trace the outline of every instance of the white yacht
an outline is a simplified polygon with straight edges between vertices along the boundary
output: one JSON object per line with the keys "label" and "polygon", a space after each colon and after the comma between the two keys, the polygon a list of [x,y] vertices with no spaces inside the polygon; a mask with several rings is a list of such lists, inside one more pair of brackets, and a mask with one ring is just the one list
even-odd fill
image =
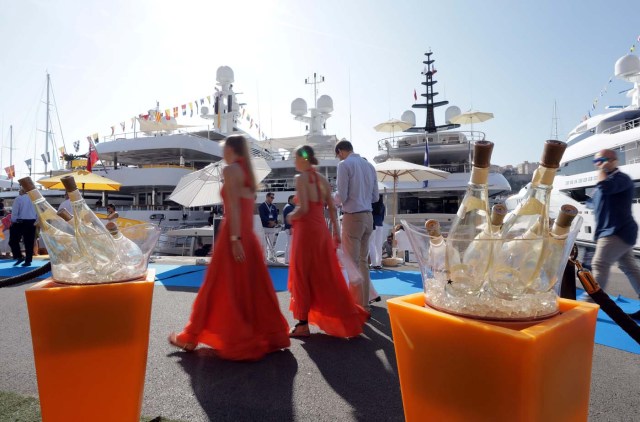
{"label": "white yacht", "polygon": [[[432,89],[437,82],[433,77],[436,71],[433,65],[432,52],[427,52],[423,74],[426,80],[422,84],[426,89],[423,95],[425,102],[414,104],[413,108],[426,109],[426,123],[417,127],[415,112],[408,110],[402,114],[401,120],[412,123],[413,127],[405,131],[412,133],[379,140],[378,145],[379,152],[373,161],[382,162],[390,158],[398,158],[414,163],[424,165],[451,173],[447,179],[420,183],[398,182],[397,222],[401,218],[411,222],[422,223],[427,219],[437,219],[446,231],[449,227],[465,192],[470,178],[472,145],[474,141],[485,140],[485,133],[477,131],[459,131],[459,125],[450,123],[450,119],[462,112],[455,106],[448,107],[445,113],[445,125],[435,125],[434,109],[448,104],[448,101],[433,101],[438,94]],[[490,195],[494,196],[510,191],[511,187],[503,175],[499,173],[489,173],[489,185]],[[383,183],[387,207],[387,222],[391,222],[393,203],[392,199],[393,183]]]}
{"label": "white yacht", "polygon": [[[592,246],[595,227],[593,211],[587,208],[586,204],[597,182],[597,173],[592,161],[595,154],[602,149],[614,149],[618,156],[620,170],[630,176],[634,181],[636,187],[632,209],[635,220],[640,222],[640,59],[637,55],[628,54],[617,61],[615,65],[615,77],[633,83],[633,88],[626,93],[631,100],[628,106],[590,117],[582,122],[570,132],[567,139],[568,147],[565,153],[554,185],[555,193],[552,198],[552,207],[569,202],[577,206],[585,219],[578,238],[579,243]],[[640,252],[640,241],[634,248]]]}

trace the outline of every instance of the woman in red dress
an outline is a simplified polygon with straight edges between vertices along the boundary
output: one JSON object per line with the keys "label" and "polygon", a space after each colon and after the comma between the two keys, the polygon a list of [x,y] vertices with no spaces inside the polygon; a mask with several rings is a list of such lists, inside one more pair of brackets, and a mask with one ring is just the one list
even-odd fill
{"label": "woman in red dress", "polygon": [[229,136],[224,145],[224,161],[229,164],[223,169],[224,184],[221,192],[224,202],[225,216],[216,239],[212,259],[203,283],[194,302],[191,316],[183,331],[178,334],[173,333],[168,337],[171,344],[189,351],[194,350],[199,343],[212,347],[220,358],[231,360],[258,360],[268,353],[289,347],[288,325],[280,310],[278,301],[264,259],[260,243],[253,231],[253,211],[256,186],[246,140],[241,136]]}
{"label": "woman in red dress", "polygon": [[[290,332],[291,337],[305,337],[310,335],[309,324],[315,325],[330,335],[340,337],[353,337],[362,333],[363,325],[370,315],[353,301],[336,255],[336,246],[340,241],[337,224],[336,211],[332,198],[330,185],[325,178],[316,172],[313,166],[318,164],[312,148],[306,145],[296,149],[296,168],[301,174],[296,177],[297,206],[288,216],[293,226],[293,234],[289,272],[288,287],[291,294],[290,309],[298,322]],[[328,230],[324,214],[324,205],[328,205],[334,236]]]}

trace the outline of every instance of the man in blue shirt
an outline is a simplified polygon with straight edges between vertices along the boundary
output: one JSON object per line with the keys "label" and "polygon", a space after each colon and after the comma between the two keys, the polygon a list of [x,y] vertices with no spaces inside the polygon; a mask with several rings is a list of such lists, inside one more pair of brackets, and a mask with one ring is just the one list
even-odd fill
{"label": "man in blue shirt", "polygon": [[638,226],[632,217],[632,203],[634,195],[634,184],[630,177],[619,170],[617,157],[614,151],[606,149],[596,153],[593,161],[598,170],[598,181],[592,197],[596,222],[595,236],[596,248],[592,263],[593,275],[604,291],[606,291],[611,266],[616,262],[627,277],[638,295],[640,297],[640,266],[633,254],[633,248],[636,242],[638,233]]}
{"label": "man in blue shirt", "polygon": [[346,140],[341,140],[336,144],[335,149],[336,156],[341,160],[337,167],[337,188],[343,211],[341,240],[346,253],[359,268],[364,281],[361,285],[350,285],[351,292],[355,302],[370,312],[369,296],[370,278],[368,263],[369,241],[373,230],[372,203],[379,201],[379,193],[375,168],[359,155],[354,153],[352,144]]}
{"label": "man in blue shirt", "polygon": [[[10,237],[9,244],[11,248],[13,257],[17,261],[13,264],[16,266],[23,262],[22,266],[27,267],[31,265],[36,231],[35,226],[37,216],[35,208],[31,200],[24,190],[20,189],[18,197],[13,201],[11,219]],[[20,245],[22,238],[24,241],[26,260],[23,256]]]}
{"label": "man in blue shirt", "polygon": [[285,231],[287,235],[287,242],[285,252],[285,259],[284,263],[288,265],[289,263],[290,251],[292,231],[292,226],[287,221],[287,215],[295,209],[294,198],[296,197],[293,195],[289,195],[287,204],[283,207],[283,221],[285,222],[284,227]]}

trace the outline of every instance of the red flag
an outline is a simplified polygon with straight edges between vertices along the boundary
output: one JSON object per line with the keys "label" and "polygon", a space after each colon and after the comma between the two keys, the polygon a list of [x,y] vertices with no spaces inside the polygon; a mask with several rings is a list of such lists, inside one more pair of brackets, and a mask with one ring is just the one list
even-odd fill
{"label": "red flag", "polygon": [[415,89],[414,88],[413,96],[415,101],[417,101],[417,93]]}
{"label": "red flag", "polygon": [[186,116],[186,104],[183,104],[181,107],[182,111],[182,115],[185,116]]}
{"label": "red flag", "polygon": [[8,178],[12,180],[15,176],[15,167],[16,166],[12,165],[8,167],[5,167],[5,171],[7,174]]}
{"label": "red flag", "polygon": [[98,154],[93,145],[90,145],[89,153],[87,163],[87,171],[91,172],[94,164],[98,161]]}

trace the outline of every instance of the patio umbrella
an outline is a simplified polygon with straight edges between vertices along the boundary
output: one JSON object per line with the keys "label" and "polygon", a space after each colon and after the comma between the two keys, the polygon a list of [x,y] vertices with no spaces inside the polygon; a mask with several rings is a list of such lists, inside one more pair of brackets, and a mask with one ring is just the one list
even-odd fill
{"label": "patio umbrella", "polygon": [[[193,207],[213,205],[222,203],[222,198],[220,192],[222,185],[222,178],[223,168],[227,165],[222,160],[209,165],[202,169],[183,176],[169,198],[171,200],[186,207]],[[260,183],[272,171],[264,158],[252,158],[252,164],[256,180],[256,183]]]}
{"label": "patio umbrella", "polygon": [[374,126],[374,129],[379,132],[392,133],[392,138],[396,137],[395,136],[395,131],[401,132],[412,127],[413,125],[405,121],[400,120],[396,119],[391,119],[387,121]]}
{"label": "patio umbrella", "polygon": [[480,123],[494,118],[493,113],[476,111],[470,110],[466,112],[453,117],[450,120],[451,123],[458,124],[471,124],[471,130],[473,133],[473,123]]}
{"label": "patio umbrella", "polygon": [[58,175],[53,177],[40,179],[38,183],[48,189],[64,189],[64,186],[61,181],[61,178],[65,176],[73,176],[77,185],[81,187],[82,191],[88,190],[97,191],[117,191],[121,188],[121,183],[93,173],[85,170],[79,170],[72,172]]}
{"label": "patio umbrella", "polygon": [[399,181],[412,182],[421,182],[427,180],[435,180],[446,179],[450,173],[429,167],[412,163],[398,159],[391,159],[374,165],[378,177],[378,181],[383,182],[393,180],[394,213],[393,218],[393,225],[396,226],[397,202],[397,185]]}

